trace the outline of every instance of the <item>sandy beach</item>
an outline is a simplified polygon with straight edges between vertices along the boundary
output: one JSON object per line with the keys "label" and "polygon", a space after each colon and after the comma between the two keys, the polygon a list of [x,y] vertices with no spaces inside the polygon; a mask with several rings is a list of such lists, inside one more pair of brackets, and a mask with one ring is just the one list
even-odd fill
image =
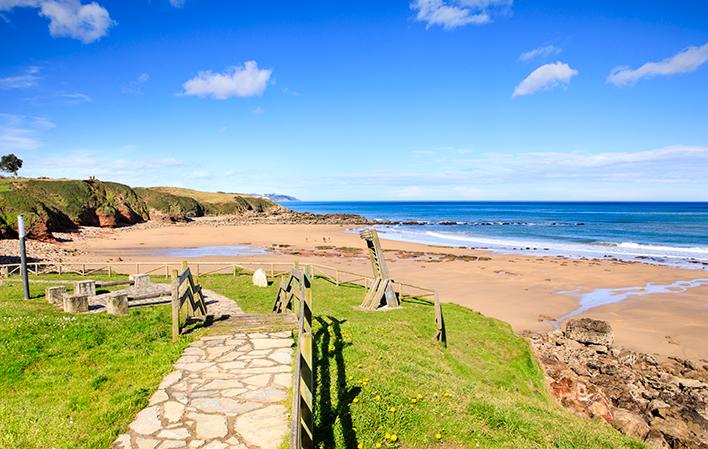
{"label": "sandy beach", "polygon": [[[459,304],[510,323],[516,332],[550,330],[554,326],[549,322],[577,309],[579,296],[597,289],[615,289],[644,286],[648,284],[668,285],[676,282],[708,278],[706,271],[679,269],[662,266],[611,260],[571,260],[563,258],[500,254],[479,250],[442,247],[382,240],[393,279],[439,290],[442,301]],[[59,245],[83,251],[78,258],[88,261],[165,261],[182,259],[158,254],[163,249],[246,244],[259,248],[282,247],[262,255],[203,257],[198,260],[252,260],[316,262],[364,274],[370,274],[370,266],[364,256],[364,245],[358,235],[345,226],[331,225],[220,225],[213,223],[193,223],[189,225],[167,225],[104,230]],[[637,351],[696,359],[708,359],[708,284],[681,291],[671,288],[669,293],[639,295],[620,302],[591,309],[578,315],[608,320],[615,330],[617,344]],[[359,248],[358,253],[340,248]],[[479,260],[466,256],[483,256]]]}

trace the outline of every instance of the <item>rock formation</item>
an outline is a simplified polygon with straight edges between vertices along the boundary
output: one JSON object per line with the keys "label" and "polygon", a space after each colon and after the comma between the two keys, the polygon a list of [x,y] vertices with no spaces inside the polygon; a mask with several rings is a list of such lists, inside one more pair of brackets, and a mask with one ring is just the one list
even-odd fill
{"label": "rock formation", "polygon": [[603,419],[623,433],[644,441],[648,446],[663,449],[708,449],[708,363],[672,358],[659,361],[656,356],[613,347],[613,332],[608,322],[584,318],[568,321],[564,331],[559,330],[543,335],[528,336],[544,368],[551,391],[561,404],[581,416]]}

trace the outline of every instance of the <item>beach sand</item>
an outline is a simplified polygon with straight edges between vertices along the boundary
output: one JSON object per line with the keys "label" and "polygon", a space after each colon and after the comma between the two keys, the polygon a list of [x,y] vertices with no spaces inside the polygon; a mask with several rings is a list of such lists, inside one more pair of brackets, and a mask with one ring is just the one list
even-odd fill
{"label": "beach sand", "polygon": [[[577,293],[602,288],[642,287],[648,283],[665,284],[708,277],[707,272],[610,260],[570,260],[564,258],[498,254],[482,250],[440,247],[387,240],[382,240],[392,277],[396,280],[438,290],[442,301],[456,303],[510,323],[515,331],[547,331],[554,328],[549,322],[578,308]],[[368,275],[372,272],[367,259],[337,250],[317,251],[318,246],[360,248],[363,252],[365,245],[356,233],[348,232],[349,227],[333,225],[221,225],[189,224],[109,230],[61,244],[85,252],[78,258],[88,261],[175,261],[181,258],[155,255],[156,249],[247,244],[258,247],[271,248],[273,244],[289,245],[284,254],[207,257],[198,260],[247,260],[315,262]],[[708,359],[708,284],[681,293],[655,294],[632,298],[620,303],[602,306],[577,315],[608,320],[615,330],[617,345],[644,352],[695,359]],[[469,260],[451,257],[441,260],[445,256],[485,256],[491,260]]]}

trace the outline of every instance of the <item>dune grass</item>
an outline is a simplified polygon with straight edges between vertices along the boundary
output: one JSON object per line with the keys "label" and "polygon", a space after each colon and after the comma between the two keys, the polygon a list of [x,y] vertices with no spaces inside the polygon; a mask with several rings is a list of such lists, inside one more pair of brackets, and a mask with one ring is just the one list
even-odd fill
{"label": "dune grass", "polygon": [[171,344],[169,305],[131,309],[129,317],[115,317],[104,314],[92,315],[74,315],[64,314],[44,301],[43,290],[47,285],[31,284],[32,301],[23,301],[21,283],[0,285],[0,410],[0,448],[7,449],[55,448],[60,449],[83,448],[107,448],[117,435],[145,405],[162,378],[172,370],[172,365],[192,337],[185,337],[177,344]]}
{"label": "dune grass", "polygon": [[[545,387],[541,370],[532,356],[527,342],[513,334],[509,325],[455,305],[444,305],[449,344],[446,350],[431,339],[435,329],[432,304],[425,301],[406,301],[401,309],[384,312],[363,312],[354,308],[363,300],[364,289],[354,286],[337,287],[324,280],[315,280],[314,287],[315,380],[317,387],[315,402],[317,448],[374,448],[378,447],[423,448],[645,448],[643,444],[624,437],[605,423],[578,418],[558,406]],[[254,289],[249,278],[214,275],[200,278],[204,285],[236,300],[246,312],[269,314],[276,288]]]}

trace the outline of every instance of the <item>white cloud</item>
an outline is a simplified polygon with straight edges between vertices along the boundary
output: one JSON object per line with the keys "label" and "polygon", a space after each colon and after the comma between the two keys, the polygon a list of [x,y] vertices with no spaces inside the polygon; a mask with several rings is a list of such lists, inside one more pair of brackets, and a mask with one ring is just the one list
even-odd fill
{"label": "white cloud", "polygon": [[415,0],[410,4],[410,8],[416,11],[416,20],[426,23],[426,28],[430,28],[434,26],[439,26],[445,29],[452,29],[471,24],[482,24],[491,22],[493,14],[498,12],[502,13],[508,11],[513,4],[513,0]]}
{"label": "white cloud", "polygon": [[54,123],[43,117],[27,117],[10,114],[0,114],[0,151],[15,150],[32,150],[40,147],[42,143],[39,137],[40,133],[55,127]]}
{"label": "white cloud", "polygon": [[93,176],[107,180],[114,180],[132,185],[162,185],[172,180],[188,177],[192,170],[192,166],[187,166],[184,161],[171,157],[142,157],[138,154],[132,154],[133,150],[124,147],[101,150],[86,150],[76,149],[64,151],[59,156],[34,154],[25,157],[27,167],[24,173],[28,176],[39,176],[62,177],[77,179],[83,179]]}
{"label": "white cloud", "polygon": [[567,63],[557,62],[540,66],[525,78],[515,89],[512,97],[523,96],[530,95],[540,90],[553,88],[559,86],[567,86],[570,82],[571,78],[580,72],[572,68]]}
{"label": "white cloud", "polygon": [[630,85],[643,78],[650,78],[654,76],[665,76],[696,71],[700,67],[708,61],[708,42],[700,47],[692,46],[668,58],[658,62],[649,62],[634,70],[624,66],[613,69],[607,79],[607,82],[617,86]]}
{"label": "white cloud", "polygon": [[170,5],[176,8],[181,8],[185,5],[186,1],[187,0],[169,0]]}
{"label": "white cloud", "polygon": [[523,53],[519,57],[519,61],[529,61],[539,57],[545,57],[557,55],[561,53],[562,49],[551,44],[533,49]]}
{"label": "white cloud", "polygon": [[250,111],[255,115],[261,115],[265,113],[265,109],[259,106]]}
{"label": "white cloud", "polygon": [[297,92],[286,87],[282,89],[283,94],[284,93],[293,96],[298,96],[302,95],[298,92]]}
{"label": "white cloud", "polygon": [[106,35],[110,27],[115,25],[107,10],[95,2],[84,4],[79,0],[0,0],[0,11],[7,11],[17,7],[27,7],[38,8],[40,15],[50,20],[49,28],[50,34],[54,37],[70,37],[86,43],[91,43]]}
{"label": "white cloud", "polygon": [[65,100],[65,104],[70,105],[74,105],[91,102],[92,98],[85,94],[78,92],[65,92],[61,91],[55,93],[54,96],[59,98],[63,98]]}
{"label": "white cloud", "polygon": [[138,95],[142,94],[142,85],[146,83],[149,79],[149,73],[142,73],[135,79],[130,81],[126,86],[122,87],[122,92],[124,93]]}
{"label": "white cloud", "polygon": [[40,77],[38,75],[40,68],[35,66],[33,66],[26,69],[24,74],[8,77],[0,78],[0,90],[18,89],[27,88],[35,86]]}
{"label": "white cloud", "polygon": [[207,96],[220,100],[227,99],[231,97],[242,97],[259,96],[263,94],[266,88],[272,73],[272,69],[259,69],[256,61],[246,61],[243,66],[234,67],[224,73],[214,73],[210,71],[203,71],[198,73],[197,76],[183,83],[184,95]]}

